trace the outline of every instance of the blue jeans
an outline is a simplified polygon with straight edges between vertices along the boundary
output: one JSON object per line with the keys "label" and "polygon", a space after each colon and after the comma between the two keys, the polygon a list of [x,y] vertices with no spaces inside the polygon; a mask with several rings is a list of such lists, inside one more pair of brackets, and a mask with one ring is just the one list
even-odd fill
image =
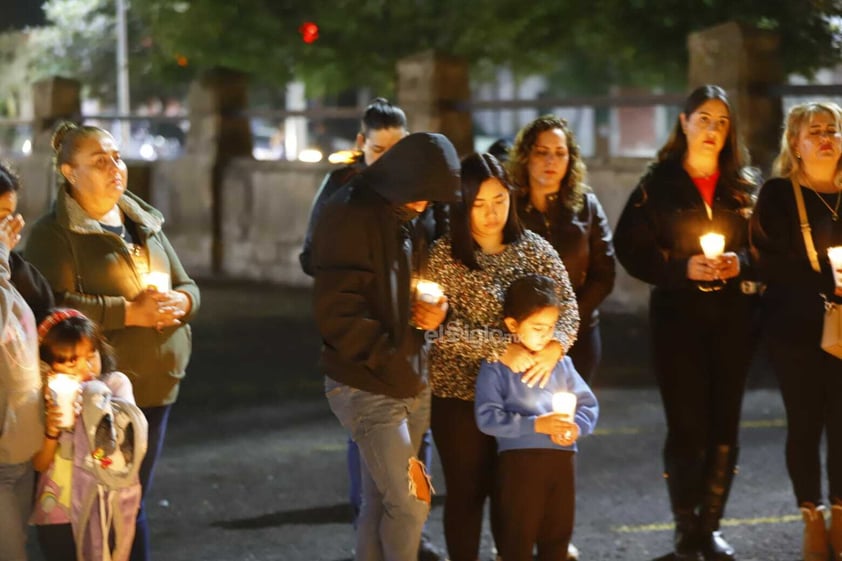
{"label": "blue jeans", "polygon": [[430,396],[428,388],[412,398],[400,399],[359,390],[325,377],[325,392],[332,411],[357,444],[361,453],[362,506],[357,525],[356,561],[416,561],[422,528],[430,509],[429,500],[422,500],[418,495],[432,493],[424,468],[420,474],[413,466],[422,436],[429,426]]}
{"label": "blue jeans", "polygon": [[[347,454],[346,452],[349,481],[349,502],[353,512],[353,525],[355,529],[360,511],[362,503],[362,487],[360,467],[361,461],[359,449],[353,439],[349,437],[347,443]],[[418,458],[426,465],[429,471],[432,460],[432,434],[430,428],[424,432],[418,452]]]}
{"label": "blue jeans", "polygon": [[0,464],[0,561],[26,561],[26,533],[28,521],[33,502],[34,484],[34,476],[31,463],[29,461],[19,464]]}
{"label": "blue jeans", "polygon": [[130,561],[149,561],[151,552],[148,523],[144,503],[150,489],[155,467],[161,453],[166,433],[170,413],[172,408],[172,404],[164,406],[141,408],[148,423],[148,445],[146,455],[143,459],[139,473],[142,492],[142,500],[136,523],[136,532],[130,556]]}

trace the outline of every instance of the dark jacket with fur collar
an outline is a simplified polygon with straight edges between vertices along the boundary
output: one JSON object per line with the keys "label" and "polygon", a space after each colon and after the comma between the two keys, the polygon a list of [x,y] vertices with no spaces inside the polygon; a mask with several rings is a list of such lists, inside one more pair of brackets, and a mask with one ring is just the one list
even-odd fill
{"label": "dark jacket with fur collar", "polygon": [[115,349],[118,369],[131,378],[137,404],[142,407],[166,405],[175,401],[191,353],[191,332],[188,323],[199,309],[200,299],[198,286],[187,274],[162,230],[163,218],[159,212],[128,191],[119,199],[118,206],[134,224],[142,246],[147,249],[149,270],[170,273],[172,289],[186,293],[192,301],[191,311],[181,326],[164,329],[160,334],[153,328],[125,326],[125,305],[127,300],[133,300],[144,288],[138,269],[126,244],[116,235],[103,229],[97,220],[90,217],[64,189],[60,189],[52,210],[37,220],[30,230],[24,256],[43,273],[54,291],[58,305],[78,309],[100,325]]}
{"label": "dark jacket with fur collar", "polygon": [[456,202],[459,192],[459,159],[451,143],[442,134],[416,133],[405,137],[328,201],[317,224],[313,239],[312,256],[315,275],[314,296],[314,315],[323,340],[320,368],[324,374],[340,382],[369,392],[403,398],[416,395],[426,384],[422,350],[423,333],[410,327],[410,287],[412,274],[423,268],[427,235],[416,219],[407,220],[399,210],[406,202],[423,201]]}

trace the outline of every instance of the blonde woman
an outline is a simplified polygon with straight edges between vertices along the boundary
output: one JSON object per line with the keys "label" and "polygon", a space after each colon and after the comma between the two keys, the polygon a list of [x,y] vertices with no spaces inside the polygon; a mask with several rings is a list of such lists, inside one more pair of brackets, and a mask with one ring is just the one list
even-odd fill
{"label": "blonde woman", "polygon": [[[842,430],[842,408],[837,406],[842,396],[842,361],[821,350],[820,345],[825,298],[836,303],[842,302],[842,290],[835,286],[827,254],[827,247],[842,245],[842,224],[839,220],[842,185],[840,181],[840,164],[842,153],[842,109],[835,104],[814,102],[795,106],[789,112],[772,178],[763,185],[751,223],[752,241],[758,260],[758,269],[767,287],[762,299],[762,346],[777,377],[787,416],[786,461],[796,500],[805,522],[802,547],[804,561],[828,561],[828,541],[833,549],[834,559],[842,559]],[[806,251],[792,183],[802,194],[820,271],[814,269]],[[833,513],[829,536],[825,527],[820,443],[823,435],[826,439],[827,456],[828,498]]]}

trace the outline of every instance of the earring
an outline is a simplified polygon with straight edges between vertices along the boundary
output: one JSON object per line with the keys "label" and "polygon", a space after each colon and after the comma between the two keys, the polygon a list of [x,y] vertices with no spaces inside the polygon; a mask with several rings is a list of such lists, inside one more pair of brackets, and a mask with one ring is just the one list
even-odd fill
{"label": "earring", "polygon": [[801,157],[800,153],[796,152],[795,155],[796,159],[801,159]]}

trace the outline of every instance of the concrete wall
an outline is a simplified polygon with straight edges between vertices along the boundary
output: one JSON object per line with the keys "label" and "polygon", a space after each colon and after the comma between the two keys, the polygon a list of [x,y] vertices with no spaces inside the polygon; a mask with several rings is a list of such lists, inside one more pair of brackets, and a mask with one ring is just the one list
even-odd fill
{"label": "concrete wall", "polygon": [[[226,277],[271,282],[289,286],[307,286],[313,281],[300,271],[298,259],[314,195],[329,166],[277,161],[255,161],[248,158],[234,158],[224,172],[221,193],[221,275]],[[212,230],[211,157],[189,154],[176,161],[130,162],[129,188],[149,201],[164,214],[166,232],[186,268],[193,276],[205,278],[212,274]],[[616,223],[630,191],[634,187],[646,164],[644,159],[609,159],[588,161],[589,180],[603,204],[612,227]],[[50,158],[41,154],[10,162],[19,171],[24,185],[19,209],[29,224],[46,211],[54,198]],[[608,309],[625,312],[641,312],[647,304],[648,290],[645,285],[630,277],[619,267],[616,289],[605,304]]]}
{"label": "concrete wall", "polygon": [[311,284],[311,279],[301,272],[298,257],[304,238],[311,204],[316,191],[329,166],[306,164],[298,162],[272,162],[237,159],[227,168],[222,182],[222,274],[232,277],[275,282],[292,286],[302,286]]}
{"label": "concrete wall", "polygon": [[[235,161],[227,170],[223,182],[223,251],[222,272],[227,276],[274,282],[295,286],[307,286],[312,280],[299,270],[298,253],[302,244],[313,196],[328,167],[289,162],[256,162],[243,159]],[[630,191],[634,188],[646,164],[645,159],[613,159],[589,162],[589,181],[600,199],[613,226],[618,219]],[[636,312],[645,308],[649,291],[644,284],[628,276],[620,267],[618,272],[617,287],[605,306],[613,310]]]}

